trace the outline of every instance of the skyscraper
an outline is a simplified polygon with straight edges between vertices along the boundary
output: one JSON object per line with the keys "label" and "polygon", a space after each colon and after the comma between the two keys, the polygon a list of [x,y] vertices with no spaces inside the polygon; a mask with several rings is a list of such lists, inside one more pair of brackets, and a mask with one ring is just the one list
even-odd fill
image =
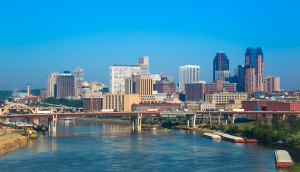
{"label": "skyscraper", "polygon": [[75,96],[74,78],[74,76],[68,71],[64,71],[64,73],[57,76],[56,87],[56,98],[63,98],[69,96]]}
{"label": "skyscraper", "polygon": [[48,73],[47,82],[47,89],[46,93],[47,97],[53,97],[57,96],[55,94],[54,86],[55,87],[57,76],[59,76],[59,73],[50,73],[49,75]]}
{"label": "skyscraper", "polygon": [[185,84],[189,84],[200,81],[200,66],[192,65],[186,65],[184,66],[180,66],[180,80],[179,82],[180,92],[185,91]]}
{"label": "skyscraper", "polygon": [[76,70],[73,71],[74,78],[75,90],[75,96],[79,96],[81,94],[81,90],[83,79],[83,69],[79,67],[76,67]]}
{"label": "skyscraper", "polygon": [[229,71],[229,61],[225,53],[221,52],[220,52],[218,53],[217,53],[213,61],[213,81],[215,81],[215,72],[217,71],[221,71],[225,70]]}
{"label": "skyscraper", "polygon": [[237,69],[238,68],[237,76],[238,78],[237,83],[237,92],[244,92],[243,78],[244,76],[244,65],[238,65]]}
{"label": "skyscraper", "polygon": [[251,93],[257,91],[263,91],[264,87],[263,82],[264,84],[264,66],[262,49],[260,47],[254,48],[249,48],[251,47],[247,48],[245,55],[244,72],[243,84],[244,86],[244,91],[248,93],[248,95],[249,97]]}
{"label": "skyscraper", "polygon": [[147,56],[141,56],[143,57],[139,57],[138,60],[138,64],[141,68],[140,74],[143,75],[150,75],[149,68],[149,57]]}
{"label": "skyscraper", "polygon": [[78,82],[83,82],[83,69],[79,67],[75,67],[77,68],[73,71],[74,78],[75,80],[74,79],[75,84]]}
{"label": "skyscraper", "polygon": [[127,65],[115,65],[111,67],[109,67],[110,71],[110,86],[109,86],[111,94],[125,94],[125,79],[130,77],[133,75],[135,75],[141,71],[141,67],[140,67],[136,65],[131,66]]}

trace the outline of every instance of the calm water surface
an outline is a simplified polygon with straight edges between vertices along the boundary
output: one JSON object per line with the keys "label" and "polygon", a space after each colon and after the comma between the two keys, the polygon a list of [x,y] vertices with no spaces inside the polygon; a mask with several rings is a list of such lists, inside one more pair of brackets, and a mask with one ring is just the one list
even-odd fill
{"label": "calm water surface", "polygon": [[255,171],[272,172],[276,171],[274,159],[274,153],[275,149],[258,145],[238,144],[222,141],[215,141],[201,137],[200,133],[191,132],[180,130],[175,130],[171,132],[154,132],[144,131],[138,134],[132,133],[129,125],[109,124],[80,121],[75,120],[69,122],[59,121],[57,129],[56,137],[48,137],[47,133],[42,140],[33,140],[29,146],[0,156],[0,171],[244,171]]}

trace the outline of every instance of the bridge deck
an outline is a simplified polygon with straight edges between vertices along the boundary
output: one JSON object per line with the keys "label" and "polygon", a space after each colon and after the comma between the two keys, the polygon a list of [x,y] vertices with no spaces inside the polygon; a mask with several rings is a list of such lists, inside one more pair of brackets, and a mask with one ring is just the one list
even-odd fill
{"label": "bridge deck", "polygon": [[[182,112],[184,111],[172,111],[168,112],[164,111],[159,111],[157,112],[101,112],[81,113],[64,113],[44,114],[26,114],[24,115],[20,114],[4,115],[0,115],[0,118],[22,118],[26,117],[31,118],[36,118],[40,117],[45,118],[53,118],[53,115],[57,116],[57,118],[69,117],[84,116],[108,115],[125,116],[138,116],[138,114],[142,114],[142,116],[149,116],[154,115],[158,117],[159,116],[165,114],[172,114],[176,115],[189,114],[216,114],[220,114],[220,112],[218,111],[200,111],[194,112],[188,111]],[[287,115],[300,114],[300,111],[240,111],[242,112],[236,111],[221,111],[221,114],[242,114],[246,115],[261,114],[283,114]]]}

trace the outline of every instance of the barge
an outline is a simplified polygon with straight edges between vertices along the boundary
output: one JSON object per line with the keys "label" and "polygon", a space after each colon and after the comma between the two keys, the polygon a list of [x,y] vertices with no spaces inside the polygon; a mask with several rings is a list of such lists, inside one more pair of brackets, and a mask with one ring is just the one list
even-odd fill
{"label": "barge", "polygon": [[275,162],[276,168],[288,168],[293,165],[294,165],[292,160],[291,157],[287,151],[283,150],[278,150],[274,152],[275,154]]}
{"label": "barge", "polygon": [[207,138],[214,140],[222,140],[221,136],[210,133],[205,133],[201,136]]}
{"label": "barge", "polygon": [[227,134],[219,132],[215,132],[212,134],[214,134],[218,135],[222,137],[222,140],[228,141],[236,143],[245,143],[244,139],[243,138],[234,136]]}

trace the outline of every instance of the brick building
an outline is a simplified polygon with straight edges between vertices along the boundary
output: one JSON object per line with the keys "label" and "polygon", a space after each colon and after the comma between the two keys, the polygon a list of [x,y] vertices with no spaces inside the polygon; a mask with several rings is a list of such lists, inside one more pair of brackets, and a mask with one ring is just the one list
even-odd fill
{"label": "brick building", "polygon": [[216,80],[215,82],[209,83],[201,83],[185,84],[185,101],[200,101],[200,100],[204,101],[204,94],[209,93],[215,92],[219,92],[223,90],[224,89],[229,92],[236,92],[236,83],[223,83],[223,81],[221,80]]}
{"label": "brick building", "polygon": [[271,101],[243,101],[242,103],[242,107],[243,109],[247,109],[249,111],[255,111],[254,107],[257,106],[258,106],[260,111],[300,111],[300,103],[294,102],[289,102]]}
{"label": "brick building", "polygon": [[158,93],[169,93],[167,94],[175,93],[176,91],[176,86],[175,81],[156,81],[156,89]]}
{"label": "brick building", "polygon": [[82,99],[83,103],[83,111],[87,111],[91,112],[96,111],[101,111],[102,107],[102,98],[84,98]]}

